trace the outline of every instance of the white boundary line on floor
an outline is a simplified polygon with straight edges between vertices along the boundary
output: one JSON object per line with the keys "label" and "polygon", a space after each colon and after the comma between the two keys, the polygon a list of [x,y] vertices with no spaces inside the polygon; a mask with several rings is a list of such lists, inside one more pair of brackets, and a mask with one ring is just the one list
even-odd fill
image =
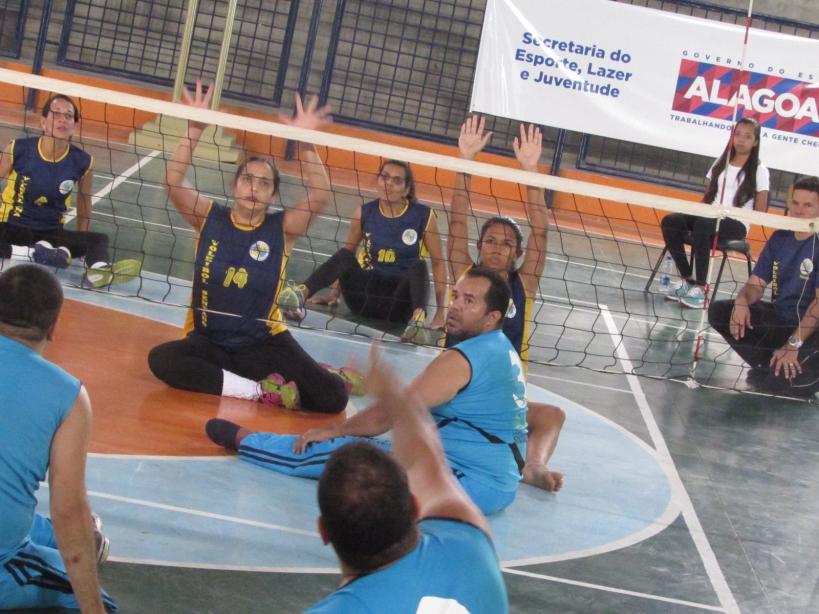
{"label": "white boundary line on floor", "polygon": [[[122,184],[133,175],[161,153],[159,150],[154,150],[149,153],[140,159],[133,165],[127,169],[121,174],[115,177],[108,183],[94,194],[91,199],[91,205],[92,207],[103,198],[107,197],[111,192]],[[75,218],[77,214],[76,208],[72,208],[65,216],[64,223],[68,222]]]}
{"label": "white boundary line on floor", "polygon": [[723,608],[695,602],[666,597],[624,589],[615,588],[603,585],[579,581],[515,569],[503,568],[504,573],[545,580],[558,583],[607,592],[679,605],[705,610],[717,612],[726,612]]}
{"label": "white boundary line on floor", "polygon": [[[728,614],[739,614],[740,610],[733,594],[727,582],[684,485],[648,402],[637,376],[628,373],[626,377],[657,453],[658,461],[667,465],[673,480],[673,486],[683,516],[708,576],[724,611]],[[619,331],[611,313],[606,305],[600,304],[601,313],[615,348],[615,353],[627,373],[633,371],[633,367]]]}

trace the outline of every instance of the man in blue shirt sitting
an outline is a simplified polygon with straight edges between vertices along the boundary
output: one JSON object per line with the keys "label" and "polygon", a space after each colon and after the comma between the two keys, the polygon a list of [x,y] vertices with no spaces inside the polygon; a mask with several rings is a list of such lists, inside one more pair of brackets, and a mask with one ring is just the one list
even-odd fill
{"label": "man in blue shirt sitting", "polygon": [[[814,334],[819,320],[819,240],[815,233],[777,230],[768,240],[748,281],[734,300],[715,301],[709,308],[709,323],[752,368],[747,379],[761,391],[807,397],[819,390],[819,335]],[[819,218],[819,177],[802,177],[794,183],[788,209],[789,217],[808,219]],[[771,284],[772,302],[762,301],[765,288]]]}
{"label": "man in blue shirt sitting", "polygon": [[[81,609],[85,614],[116,610],[115,604],[100,590],[96,567],[107,555],[107,539],[95,529],[86,494],[85,481],[86,456],[91,427],[91,408],[87,392],[77,379],[41,356],[52,337],[63,300],[62,288],[52,273],[40,266],[24,264],[0,273],[0,400],[0,609],[53,608]],[[48,471],[51,520],[36,513],[36,492]]]}
{"label": "man in blue shirt sitting", "polygon": [[332,454],[319,481],[318,496],[320,510],[319,531],[325,544],[331,543],[339,559],[343,579],[339,588],[308,611],[312,614],[375,612],[412,612],[439,611],[502,614],[508,611],[507,594],[485,518],[457,483],[443,453],[435,425],[420,395],[407,387],[379,362],[377,348],[374,344],[367,386],[393,425],[392,457],[373,444],[361,441],[345,445]]}

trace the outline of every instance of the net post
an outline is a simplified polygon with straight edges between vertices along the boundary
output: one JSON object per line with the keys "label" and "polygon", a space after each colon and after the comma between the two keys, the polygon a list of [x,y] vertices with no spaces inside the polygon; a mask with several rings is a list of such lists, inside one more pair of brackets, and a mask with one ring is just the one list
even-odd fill
{"label": "net post", "polygon": [[[130,134],[129,143],[137,146],[169,152],[175,147],[177,140],[187,134],[187,120],[165,116],[160,116]],[[225,134],[221,126],[209,126],[202,136],[197,151],[198,158],[220,162],[236,163],[240,155],[234,145],[234,140],[232,136]],[[185,81],[192,37],[194,32],[199,0],[189,0],[187,10],[186,21],[174,85],[174,100],[181,99]],[[211,108],[217,110],[221,94],[236,8],[237,0],[231,0],[226,17],[225,31],[220,50],[219,64],[213,86],[214,92]]]}

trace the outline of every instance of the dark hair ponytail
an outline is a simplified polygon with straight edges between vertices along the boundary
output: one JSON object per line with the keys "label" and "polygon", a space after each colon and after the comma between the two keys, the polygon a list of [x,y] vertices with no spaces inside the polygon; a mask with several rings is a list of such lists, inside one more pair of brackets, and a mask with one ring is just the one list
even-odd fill
{"label": "dark hair ponytail", "polygon": [[[736,127],[742,124],[751,126],[754,131],[755,143],[749,155],[748,159],[740,170],[741,182],[735,195],[732,205],[736,207],[741,207],[748,201],[754,198],[757,192],[756,177],[759,164],[759,157],[761,128],[758,122],[751,118],[743,118],[737,122]],[[710,183],[701,202],[712,204],[716,199],[719,189],[719,177],[725,170],[728,163],[736,154],[732,139],[729,160],[727,148],[722,154],[712,168]]]}

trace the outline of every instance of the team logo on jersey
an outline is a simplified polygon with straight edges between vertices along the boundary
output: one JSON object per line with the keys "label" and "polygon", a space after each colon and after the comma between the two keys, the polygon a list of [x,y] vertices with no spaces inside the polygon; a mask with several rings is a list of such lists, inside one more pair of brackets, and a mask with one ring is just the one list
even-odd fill
{"label": "team logo on jersey", "polygon": [[806,258],[801,262],[800,269],[800,277],[803,279],[807,279],[814,270],[813,262],[810,258]]}
{"label": "team logo on jersey", "polygon": [[513,300],[511,299],[510,299],[508,308],[505,315],[505,318],[512,319],[516,316],[517,312],[516,307]]}
{"label": "team logo on jersey", "polygon": [[402,240],[404,244],[410,246],[415,244],[418,240],[418,234],[416,230],[412,229],[405,229],[402,235]]}
{"label": "team logo on jersey", "polygon": [[41,206],[47,204],[48,200],[45,196],[40,196],[34,201],[36,205]]}
{"label": "team logo on jersey", "polygon": [[59,186],[59,190],[60,194],[65,196],[69,194],[73,191],[74,187],[74,180],[63,180]]}
{"label": "team logo on jersey", "polygon": [[266,260],[270,254],[270,247],[266,242],[262,241],[257,241],[250,246],[249,253],[250,257],[257,261],[261,262]]}

